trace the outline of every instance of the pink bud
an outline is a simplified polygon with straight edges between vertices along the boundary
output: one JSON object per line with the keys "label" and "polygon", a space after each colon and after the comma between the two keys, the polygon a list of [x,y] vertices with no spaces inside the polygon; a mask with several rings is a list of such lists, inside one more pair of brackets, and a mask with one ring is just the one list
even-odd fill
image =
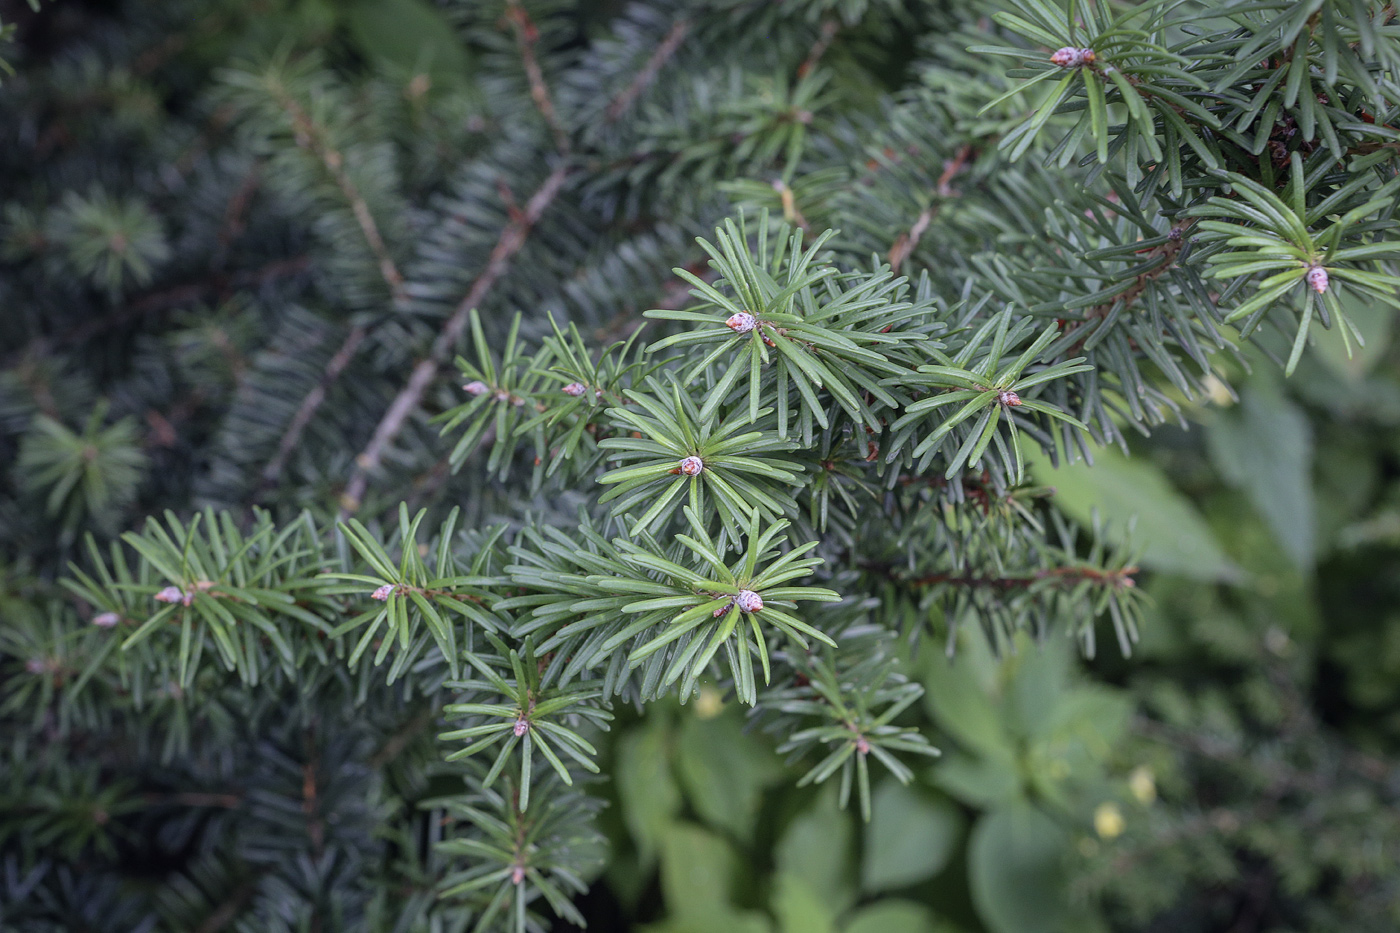
{"label": "pink bud", "polygon": [[523,881],[525,877],[525,870],[522,865],[516,864],[512,871],[512,883],[519,886]]}
{"label": "pink bud", "polygon": [[43,674],[47,668],[47,664],[43,659],[35,658],[31,658],[26,661],[26,669],[29,674]]}
{"label": "pink bud", "polygon": [[701,473],[704,469],[704,462],[700,457],[694,456],[688,456],[680,461],[679,466],[681,473],[688,476],[695,476]]}
{"label": "pink bud", "polygon": [[577,382],[573,382],[563,387],[562,391],[567,395],[574,397],[579,397],[583,395],[587,388],[581,383]]}
{"label": "pink bud", "polygon": [[863,755],[869,754],[871,747],[866,737],[862,735],[857,735],[855,743],[857,751]]}
{"label": "pink bud", "polygon": [[1049,61],[1062,68],[1071,68],[1093,63],[1096,59],[1096,55],[1093,49],[1085,48],[1064,47],[1052,54]]}
{"label": "pink bud", "polygon": [[480,396],[486,394],[490,389],[486,384],[480,381],[473,381],[462,386],[466,391],[473,396]]}
{"label": "pink bud", "polygon": [[390,596],[394,593],[396,587],[392,584],[384,584],[371,593],[371,598],[381,601],[387,601]]}
{"label": "pink bud", "polygon": [[166,603],[173,603],[184,602],[186,595],[179,587],[173,586],[167,586],[153,596],[156,601]]}
{"label": "pink bud", "polygon": [[998,399],[1002,405],[1009,407],[1017,407],[1022,405],[1022,401],[1016,392],[1009,390],[1000,390],[998,393]]}
{"label": "pink bud", "polygon": [[730,316],[726,321],[726,325],[737,333],[744,334],[751,332],[757,325],[757,319],[750,313],[741,311]]}
{"label": "pink bud", "polygon": [[119,614],[115,612],[104,612],[93,617],[92,624],[105,628],[109,628],[118,624],[120,620]]}
{"label": "pink bud", "polygon": [[1309,267],[1305,277],[1307,284],[1316,292],[1320,294],[1325,293],[1329,287],[1329,275],[1325,268],[1317,265],[1314,265]]}
{"label": "pink bud", "polygon": [[764,602],[759,594],[750,590],[741,590],[737,595],[735,599],[735,604],[742,610],[749,613],[756,613],[764,608]]}
{"label": "pink bud", "polygon": [[529,730],[530,725],[528,720],[521,716],[515,721],[513,728],[513,734],[517,737],[522,737]]}

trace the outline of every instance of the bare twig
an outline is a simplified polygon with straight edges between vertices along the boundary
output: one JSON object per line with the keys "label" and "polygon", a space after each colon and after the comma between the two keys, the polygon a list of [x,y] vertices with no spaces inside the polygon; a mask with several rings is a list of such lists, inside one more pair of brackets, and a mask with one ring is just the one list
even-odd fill
{"label": "bare twig", "polygon": [[370,767],[380,768],[392,761],[421,733],[433,723],[435,716],[433,707],[425,707],[417,712],[394,733],[388,739],[369,759]]}
{"label": "bare twig", "polygon": [[211,264],[216,268],[222,268],[230,246],[245,231],[247,209],[260,183],[260,171],[257,165],[249,172],[229,200],[218,237],[215,255]]}
{"label": "bare twig", "polygon": [[814,69],[826,52],[839,31],[839,22],[834,19],[825,19],[822,24],[819,35],[811,48],[807,57],[796,70],[798,79],[806,78]]}
{"label": "bare twig", "polygon": [[[900,235],[891,248],[889,254],[890,267],[897,270],[914,250],[936,214],[941,202],[935,202],[926,207],[918,216],[908,232]],[[955,197],[957,193],[951,186],[951,181],[967,164],[974,154],[971,144],[964,144],[958,151],[953,159],[947,160],[936,184],[936,193],[941,198]]]}
{"label": "bare twig", "polygon": [[868,565],[866,569],[877,570],[904,585],[915,587],[947,585],[976,589],[990,589],[1004,591],[1028,588],[1042,581],[1052,581],[1057,585],[1071,586],[1087,581],[1119,589],[1135,587],[1134,575],[1138,572],[1137,566],[1129,566],[1116,570],[1103,570],[1087,566],[1058,567],[1038,570],[1024,574],[988,575],[942,573],[906,578],[894,576],[885,568]]}
{"label": "bare twig", "polygon": [[776,179],[772,182],[772,186],[779,195],[785,221],[797,225],[803,232],[804,236],[810,233],[810,224],[797,206],[794,193],[781,179]]}
{"label": "bare twig", "polygon": [[525,9],[520,5],[519,0],[510,0],[504,17],[511,25],[530,87],[532,99],[553,134],[559,153],[567,153],[570,148],[568,135],[559,121],[546,83],[535,52],[535,46],[538,40],[538,30]]}
{"label": "bare twig", "polygon": [[314,728],[309,726],[303,731],[303,746],[308,758],[303,764],[302,803],[302,810],[308,819],[307,828],[314,856],[319,859],[323,852],[325,829],[318,801],[318,788],[320,757],[316,747],[316,740]]}
{"label": "bare twig", "polygon": [[684,18],[676,21],[656,49],[626,88],[611,101],[605,111],[605,121],[612,124],[629,109],[644,90],[649,86],[665,63],[674,54],[685,38],[690,28],[690,22]]}
{"label": "bare twig", "polygon": [[367,203],[345,169],[343,155],[327,142],[321,129],[293,96],[276,87],[273,92],[279,104],[292,119],[296,144],[319,158],[347,201],[367,243],[377,262],[380,273],[396,303],[403,300],[403,279],[390,254]]}
{"label": "bare twig", "polygon": [[[346,172],[342,155],[326,142],[323,135],[298,102],[288,94],[277,94],[279,102],[292,118],[296,131],[294,135],[298,144],[319,157],[348,202],[365,239],[377,261],[381,275],[396,304],[404,300],[403,278],[390,255],[367,203]],[[366,336],[364,325],[355,325],[331,359],[316,386],[305,396],[279,442],[277,452],[262,472],[264,488],[276,482],[292,450],[299,442],[305,429],[324,400],[330,386],[346,367]]]}
{"label": "bare twig", "polygon": [[348,364],[367,334],[364,325],[355,325],[351,330],[342,345],[331,358],[316,386],[306,395],[280,440],[277,452],[261,473],[265,489],[275,484],[288,458],[299,442],[302,434],[323,402],[330,387]]}
{"label": "bare twig", "polygon": [[1149,261],[1159,260],[1158,264],[1138,275],[1130,288],[1107,302],[1093,306],[1085,312],[1085,319],[1103,318],[1120,302],[1125,308],[1136,301],[1147,289],[1151,282],[1165,273],[1174,265],[1176,258],[1185,242],[1186,235],[1196,223],[1196,217],[1187,219],[1171,228],[1166,242],[1148,250]]}
{"label": "bare twig", "polygon": [[427,357],[416,365],[404,387],[393,401],[377,426],[367,446],[357,458],[341,502],[341,515],[345,516],[357,510],[368,484],[369,473],[378,467],[386,448],[399,433],[409,415],[415,410],[428,386],[461,337],[471,310],[477,307],[508,267],[512,259],[525,243],[528,233],[560,191],[568,174],[568,166],[561,163],[546,179],[521,212],[507,223],[483,270],[437,336]]}
{"label": "bare twig", "polygon": [[240,806],[242,799],[240,795],[231,793],[176,792],[172,793],[150,793],[144,798],[153,805],[170,804],[179,806],[233,808]]}
{"label": "bare twig", "polygon": [[43,356],[52,348],[80,343],[146,315],[192,303],[210,294],[221,294],[233,289],[259,285],[303,272],[309,265],[309,257],[302,256],[272,262],[258,269],[234,275],[215,273],[203,279],[144,295],[110,315],[87,321],[54,338],[38,338],[4,361],[4,368],[12,368],[23,358]]}
{"label": "bare twig", "polygon": [[257,890],[253,882],[245,882],[238,887],[233,894],[205,919],[197,929],[195,933],[217,933],[234,920],[244,907],[252,898]]}

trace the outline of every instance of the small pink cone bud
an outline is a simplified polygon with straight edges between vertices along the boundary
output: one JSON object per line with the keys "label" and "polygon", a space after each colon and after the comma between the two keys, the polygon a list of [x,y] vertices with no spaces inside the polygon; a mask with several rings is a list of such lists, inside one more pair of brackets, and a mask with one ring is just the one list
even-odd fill
{"label": "small pink cone bud", "polygon": [[43,659],[35,658],[31,658],[26,661],[26,671],[31,674],[41,674],[45,672],[47,668],[47,664]]}
{"label": "small pink cone bud", "polygon": [[726,321],[726,325],[737,333],[742,334],[746,334],[754,330],[757,324],[756,318],[751,314],[747,312],[739,312],[730,316]]}
{"label": "small pink cone bud", "polygon": [[516,864],[512,871],[512,882],[516,885],[523,883],[525,876],[525,870],[522,865]]}
{"label": "small pink cone bud", "polygon": [[186,595],[179,587],[173,586],[167,586],[153,596],[156,601],[166,603],[173,603],[184,602]]}
{"label": "small pink cone bud", "polygon": [[688,456],[680,461],[679,468],[682,473],[688,476],[695,476],[701,473],[704,469],[704,464],[702,458],[695,456]]}
{"label": "small pink cone bud", "polygon": [[1320,294],[1325,293],[1329,287],[1329,275],[1325,268],[1313,264],[1308,270],[1305,277],[1307,284],[1316,292]]}
{"label": "small pink cone bud", "polygon": [[587,388],[581,383],[577,382],[573,382],[563,387],[562,391],[567,395],[574,397],[579,397],[583,395]]}
{"label": "small pink cone bud", "polygon": [[480,396],[486,394],[490,389],[486,384],[480,381],[472,381],[463,386],[464,390],[473,396]]}
{"label": "small pink cone bud", "polygon": [[863,755],[869,754],[871,747],[866,737],[862,735],[857,735],[855,742],[856,748],[859,753]]}
{"label": "small pink cone bud", "polygon": [[1053,64],[1066,69],[1093,63],[1097,59],[1093,49],[1087,48],[1064,47],[1051,54],[1050,60]]}
{"label": "small pink cone bud", "polygon": [[998,399],[1002,405],[1009,407],[1017,407],[1022,405],[1022,401],[1016,392],[1009,390],[1001,390],[998,394]]}
{"label": "small pink cone bud", "polygon": [[513,728],[513,734],[517,737],[522,737],[529,730],[530,725],[528,720],[521,716],[515,721]]}
{"label": "small pink cone bud", "polygon": [[384,584],[371,593],[371,598],[381,601],[387,601],[390,596],[395,592],[395,585],[391,584]]}
{"label": "small pink cone bud", "polygon": [[749,613],[755,613],[763,609],[764,605],[762,598],[758,593],[750,590],[741,590],[737,595],[735,599],[735,604],[742,610]]}
{"label": "small pink cone bud", "polygon": [[92,624],[103,628],[109,628],[118,624],[120,620],[118,613],[112,612],[104,612],[93,617]]}

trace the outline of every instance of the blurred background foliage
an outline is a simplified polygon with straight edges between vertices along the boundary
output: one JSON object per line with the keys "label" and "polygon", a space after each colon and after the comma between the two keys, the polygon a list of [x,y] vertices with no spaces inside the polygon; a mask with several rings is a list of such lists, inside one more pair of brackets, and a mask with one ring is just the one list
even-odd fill
{"label": "blurred background foliage", "polygon": [[[1286,382],[1271,364],[1235,367],[1210,404],[1182,403],[1188,423],[1132,440],[1132,458],[1105,449],[1092,467],[1032,461],[1035,480],[1056,487],[1058,508],[1141,546],[1149,616],[1131,657],[1080,658],[1066,641],[1027,642],[999,660],[968,626],[951,661],[931,642],[905,649],[927,696],[899,721],[922,728],[943,751],[907,788],[887,779],[875,787],[871,822],[835,807],[833,786],[797,788],[770,742],[712,688],[684,706],[656,704],[643,719],[624,710],[599,749],[609,781],[592,784],[610,846],[598,883],[579,903],[592,929],[692,933],[1034,933],[1053,930],[1390,931],[1400,927],[1400,352],[1386,309],[1352,307],[1368,343],[1352,358],[1329,332]],[[339,233],[288,221],[346,207],[306,203],[314,164],[271,139],[299,127],[258,120],[240,146],[210,146],[231,124],[255,70],[206,93],[215,71],[279,47],[317,48],[342,70],[376,75],[353,93],[326,87],[317,116],[372,206],[431,191],[445,163],[510,135],[481,105],[495,90],[472,82],[473,58],[501,51],[458,41],[449,16],[424,0],[265,0],[261,2],[124,4],[60,0],[39,10],[3,0],[0,21],[20,28],[5,54],[26,76],[4,88],[0,118],[23,144],[0,151],[0,174],[19,177],[23,158],[47,159],[46,190],[5,190],[0,307],[12,335],[36,314],[18,270],[37,268],[54,304],[95,293],[117,318],[164,314],[163,332],[94,340],[80,320],[41,354],[8,345],[0,385],[0,460],[8,464],[0,515],[7,547],[0,582],[0,715],[10,724],[49,706],[39,694],[80,673],[101,632],[43,604],[36,568],[73,557],[78,528],[118,528],[170,501],[221,500],[229,474],[197,482],[187,452],[215,444],[234,463],[241,435],[206,436],[252,380],[275,380],[296,366],[300,347],[325,344],[314,314],[241,313],[291,299],[363,306],[381,288],[361,240],[343,242],[344,272],[329,295],[297,285],[307,244]],[[0,814],[0,930],[157,929],[124,895],[83,873],[118,856],[139,867],[162,929],[214,930],[223,893],[249,890],[260,863],[194,859],[193,839],[233,804],[165,820],[162,808],[190,790],[115,785],[95,766],[66,768],[64,786],[26,786],[41,766],[16,739],[0,790],[25,805]],[[341,853],[383,838],[380,780],[429,794],[381,748],[385,778],[365,769],[370,730],[349,712],[314,739],[278,723],[212,676],[201,722],[258,722],[257,760],[219,760],[216,770],[287,792],[254,801],[239,815],[249,850],[272,858],[279,824],[302,790],[296,750],[309,742],[332,770]],[[869,28],[830,63],[837,76],[902,75],[916,52],[899,30]],[[386,153],[352,141],[362,118],[401,148],[393,184],[380,172]],[[176,755],[191,742],[189,712],[180,723],[129,754]],[[712,127],[672,126],[677,139],[709,129],[720,140],[753,115],[719,106]],[[20,870],[29,853],[62,839],[76,865]],[[170,297],[210,251],[226,279]],[[863,78],[844,87],[842,106],[854,112],[884,90]],[[738,155],[672,164],[672,172],[723,175]],[[819,111],[818,88],[753,88]],[[353,415],[368,408],[356,386],[338,387],[335,404]],[[245,212],[220,181],[232,177],[261,208]],[[349,900],[342,908],[394,925],[372,902]],[[866,3],[809,4],[853,20]],[[307,873],[355,873],[354,855],[334,866],[308,864]],[[604,22],[624,4],[599,1],[586,15]],[[365,106],[375,96],[398,95],[393,108]],[[305,501],[324,498],[325,483],[309,482]],[[274,153],[272,167],[253,168],[256,153]],[[384,366],[405,365],[389,342]]]}
{"label": "blurred background foliage", "polygon": [[920,726],[945,753],[906,788],[890,780],[877,786],[871,823],[834,809],[830,788],[795,792],[782,783],[771,751],[744,732],[741,712],[709,689],[687,707],[618,728],[609,739],[619,779],[602,791],[615,803],[605,821],[614,854],[604,875],[620,917],[663,916],[644,929],[674,931],[908,931],[1153,930],[1390,930],[1400,921],[1400,881],[1393,863],[1400,834],[1400,735],[1400,479],[1396,472],[1400,418],[1400,353],[1390,340],[1390,317],[1357,310],[1370,327],[1365,355],[1352,360],[1328,345],[1285,384],[1266,363],[1239,375],[1240,394],[1189,410],[1189,427],[1163,430],[1134,446],[1132,459],[1105,450],[1092,467],[1036,468],[1036,480],[1057,486],[1057,503],[1077,518],[1099,518],[1143,542],[1151,609],[1133,656],[1083,660],[1064,642],[1018,644],[1016,654],[997,661],[970,631],[951,661],[927,644],[913,664],[928,693],[909,722]]}

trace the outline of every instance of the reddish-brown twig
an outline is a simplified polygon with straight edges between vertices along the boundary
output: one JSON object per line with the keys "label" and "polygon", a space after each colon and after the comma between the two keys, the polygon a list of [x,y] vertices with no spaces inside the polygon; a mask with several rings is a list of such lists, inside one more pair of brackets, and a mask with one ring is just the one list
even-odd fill
{"label": "reddish-brown twig", "polygon": [[415,366],[407,382],[382,417],[365,449],[359,454],[342,498],[341,516],[349,515],[358,509],[367,486],[369,474],[377,468],[387,447],[402,429],[407,418],[418,406],[423,394],[461,337],[472,309],[476,308],[508,267],[515,254],[523,247],[529,232],[560,191],[568,174],[568,166],[561,163],[546,179],[520,212],[507,223],[483,270],[437,336],[428,355]]}
{"label": "reddish-brown twig", "polygon": [[676,51],[683,41],[690,28],[689,20],[681,19],[675,23],[629,85],[609,103],[605,111],[605,120],[609,123],[615,122],[628,110],[645,89],[653,81],[663,65]]}

